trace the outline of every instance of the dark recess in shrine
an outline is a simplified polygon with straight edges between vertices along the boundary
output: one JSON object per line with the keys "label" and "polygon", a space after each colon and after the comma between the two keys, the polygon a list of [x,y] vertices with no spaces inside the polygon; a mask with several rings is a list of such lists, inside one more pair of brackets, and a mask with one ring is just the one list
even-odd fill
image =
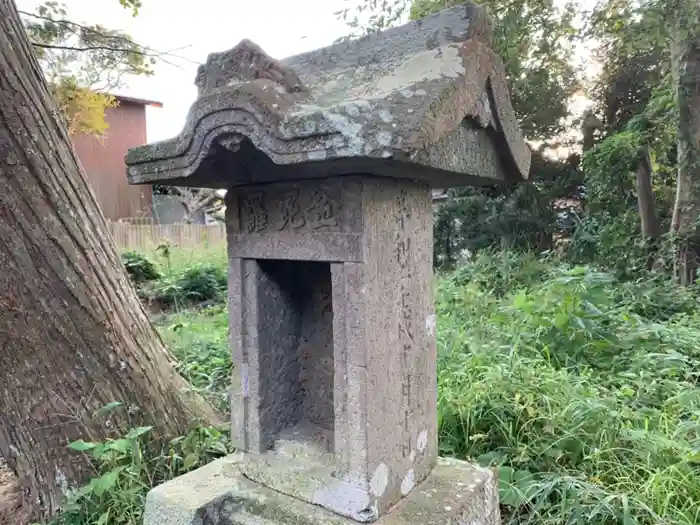
{"label": "dark recess in shrine", "polygon": [[321,261],[257,260],[261,271],[258,286],[259,351],[260,367],[260,414],[263,443],[271,450],[279,439],[314,444],[323,452],[333,452],[334,420],[334,397],[333,320],[330,264]]}

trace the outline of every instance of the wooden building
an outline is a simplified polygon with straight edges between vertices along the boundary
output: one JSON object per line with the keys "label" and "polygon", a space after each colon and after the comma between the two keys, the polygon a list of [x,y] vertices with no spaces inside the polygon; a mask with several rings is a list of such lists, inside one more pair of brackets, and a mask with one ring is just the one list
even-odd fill
{"label": "wooden building", "polygon": [[84,134],[77,134],[72,137],[74,147],[104,215],[108,220],[117,221],[121,219],[138,217],[149,218],[153,217],[152,206],[153,197],[151,186],[130,186],[127,182],[124,159],[127,149],[148,143],[146,128],[146,106],[163,107],[159,102],[115,95],[119,103],[117,107],[106,109],[105,118],[108,128],[104,135],[100,137]]}

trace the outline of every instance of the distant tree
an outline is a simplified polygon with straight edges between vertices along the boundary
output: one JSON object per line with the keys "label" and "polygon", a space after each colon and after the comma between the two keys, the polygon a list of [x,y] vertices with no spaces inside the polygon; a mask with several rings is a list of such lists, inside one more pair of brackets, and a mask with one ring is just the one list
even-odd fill
{"label": "distant tree", "polygon": [[[665,246],[672,248],[671,267],[677,280],[685,285],[694,282],[700,265],[700,79],[700,16],[696,3],[684,0],[611,0],[600,3],[589,20],[590,35],[599,42],[595,57],[604,67],[592,91],[605,126],[600,144],[586,153],[584,160],[589,200],[588,214],[598,233],[589,239],[597,239],[598,248],[619,261],[619,251],[636,252],[646,261],[645,267],[659,266],[667,257],[658,250]],[[635,232],[629,229],[631,213],[638,218]],[[616,223],[621,230],[615,234]],[[612,246],[601,246],[612,241]]]}
{"label": "distant tree", "polygon": [[[160,54],[135,42],[125,33],[98,25],[87,25],[71,20],[65,5],[54,1],[47,1],[32,12],[21,11],[25,29],[58,107],[66,121],[69,133],[87,133],[102,135],[107,127],[104,119],[105,109],[117,106],[117,100],[108,93],[124,86],[124,78],[128,76],[152,74],[152,66]],[[133,4],[129,4],[134,14],[139,10]]]}
{"label": "distant tree", "polygon": [[671,228],[671,232],[677,240],[676,271],[679,282],[689,285],[695,281],[700,263],[700,9],[696,1],[688,0],[665,0],[663,6],[672,31],[671,46],[672,70],[678,114],[678,125],[677,146],[678,162],[676,192]]}

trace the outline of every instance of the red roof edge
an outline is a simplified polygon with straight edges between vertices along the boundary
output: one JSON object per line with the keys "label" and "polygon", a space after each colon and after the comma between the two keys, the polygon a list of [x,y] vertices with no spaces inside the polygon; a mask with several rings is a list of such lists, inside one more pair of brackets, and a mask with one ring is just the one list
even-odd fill
{"label": "red roof edge", "polygon": [[163,103],[158,101],[137,98],[120,95],[112,94],[115,99],[120,102],[125,102],[148,106],[156,107],[161,108],[163,107]]}

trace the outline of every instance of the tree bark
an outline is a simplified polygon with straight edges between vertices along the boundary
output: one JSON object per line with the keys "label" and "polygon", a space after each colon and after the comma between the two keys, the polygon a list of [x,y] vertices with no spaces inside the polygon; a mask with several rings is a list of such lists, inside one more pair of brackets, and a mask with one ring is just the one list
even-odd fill
{"label": "tree bark", "polygon": [[689,0],[670,1],[671,15],[674,20],[674,33],[672,41],[672,63],[679,114],[678,135],[678,165],[676,193],[671,230],[678,240],[677,261],[677,276],[680,283],[689,284],[695,281],[698,265],[698,252],[699,240],[697,223],[700,218],[700,25],[697,3]]}
{"label": "tree bark", "polygon": [[[169,354],[130,285],[124,267],[53,102],[12,0],[0,0],[0,454],[19,478],[24,501],[37,521],[56,513],[67,490],[81,483],[93,473],[86,458],[65,448],[75,439],[100,440],[130,426],[154,424],[156,437],[173,437],[184,432],[194,417],[217,423],[219,418],[207,404],[186,392],[186,383],[174,370]],[[92,418],[94,411],[114,400],[123,403],[124,409],[113,412],[108,421]]]}
{"label": "tree bark", "polygon": [[643,237],[647,239],[658,239],[661,234],[661,227],[656,208],[652,185],[652,166],[648,151],[645,147],[642,158],[637,168],[635,181],[637,194],[638,205],[641,223],[641,232]]}

